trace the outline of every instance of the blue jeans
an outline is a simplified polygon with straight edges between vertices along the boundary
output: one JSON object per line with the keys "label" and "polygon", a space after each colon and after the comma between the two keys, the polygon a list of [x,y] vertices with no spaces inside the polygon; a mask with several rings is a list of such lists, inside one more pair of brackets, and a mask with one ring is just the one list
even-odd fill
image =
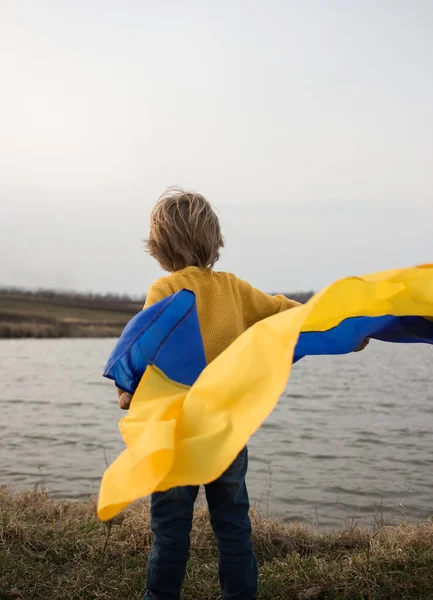
{"label": "blue jeans", "polygon": [[[219,553],[219,574],[223,600],[257,600],[257,564],[251,541],[251,525],[249,517],[249,502],[245,479],[248,463],[247,449],[245,448],[221,477],[215,481],[205,486],[206,495],[212,528],[216,537]],[[184,580],[190,545],[189,535],[191,530],[194,505],[199,490],[198,486],[174,488],[165,492],[152,494],[151,503],[151,526],[154,536],[154,545],[148,560],[145,600],[180,600],[182,584]]]}

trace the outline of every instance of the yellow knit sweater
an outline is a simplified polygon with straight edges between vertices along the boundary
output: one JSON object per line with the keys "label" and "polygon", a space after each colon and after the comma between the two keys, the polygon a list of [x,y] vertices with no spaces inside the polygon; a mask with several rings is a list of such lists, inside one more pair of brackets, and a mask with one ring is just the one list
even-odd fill
{"label": "yellow knit sweater", "polygon": [[252,325],[261,320],[282,311],[298,306],[298,302],[288,299],[284,296],[272,296],[264,293],[254,288],[248,283],[229,273],[221,272],[215,272],[209,269],[200,269],[196,267],[187,267],[155,282],[149,290],[145,305],[145,308],[183,289],[187,289],[195,293],[199,320],[204,344],[207,362],[209,363],[221,353],[239,336]]}

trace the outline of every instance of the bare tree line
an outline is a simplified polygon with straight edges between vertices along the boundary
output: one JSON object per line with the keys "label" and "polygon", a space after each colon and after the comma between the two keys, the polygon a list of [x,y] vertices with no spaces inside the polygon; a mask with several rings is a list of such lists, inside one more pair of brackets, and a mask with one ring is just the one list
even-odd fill
{"label": "bare tree line", "polygon": [[[128,310],[144,304],[146,296],[132,296],[125,293],[120,294],[110,292],[104,293],[71,291],[48,289],[42,289],[30,290],[25,288],[10,286],[4,286],[0,288],[0,296],[18,296],[22,298],[46,300],[56,304],[62,304],[78,306],[88,306],[99,307],[114,310]],[[313,295],[313,291],[305,292],[285,293],[286,296],[302,303],[305,303]]]}

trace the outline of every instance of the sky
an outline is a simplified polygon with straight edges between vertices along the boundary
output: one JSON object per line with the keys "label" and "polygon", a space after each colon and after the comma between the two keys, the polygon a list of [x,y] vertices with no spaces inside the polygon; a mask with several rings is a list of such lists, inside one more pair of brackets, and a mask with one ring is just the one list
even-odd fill
{"label": "sky", "polygon": [[433,261],[433,3],[429,0],[362,0],[222,0],[216,1],[194,0],[69,0],[0,0],[0,286],[143,294],[162,271],[143,251],[151,207],[167,186],[178,185],[204,193],[219,211],[226,243],[218,269],[231,271],[268,292],[316,290],[342,277]]}

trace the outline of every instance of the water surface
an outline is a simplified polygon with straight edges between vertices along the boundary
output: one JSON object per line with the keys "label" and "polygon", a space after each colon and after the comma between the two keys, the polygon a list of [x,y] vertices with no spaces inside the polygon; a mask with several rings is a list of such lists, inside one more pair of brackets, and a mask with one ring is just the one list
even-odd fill
{"label": "water surface", "polygon": [[[348,356],[308,358],[295,365],[286,391],[275,410],[250,442],[249,488],[251,497],[265,513],[277,514],[288,519],[306,519],[324,526],[337,526],[352,519],[370,522],[379,515],[397,519],[425,519],[433,514],[433,347],[379,344],[373,342],[365,352]],[[100,375],[115,341],[106,339],[90,340],[62,339],[58,340],[0,340],[0,365],[3,384],[0,393],[1,421],[0,483],[25,488],[41,484],[54,496],[72,498],[85,498],[97,492],[105,461],[111,462],[124,447],[116,424],[121,416],[113,386]]]}

